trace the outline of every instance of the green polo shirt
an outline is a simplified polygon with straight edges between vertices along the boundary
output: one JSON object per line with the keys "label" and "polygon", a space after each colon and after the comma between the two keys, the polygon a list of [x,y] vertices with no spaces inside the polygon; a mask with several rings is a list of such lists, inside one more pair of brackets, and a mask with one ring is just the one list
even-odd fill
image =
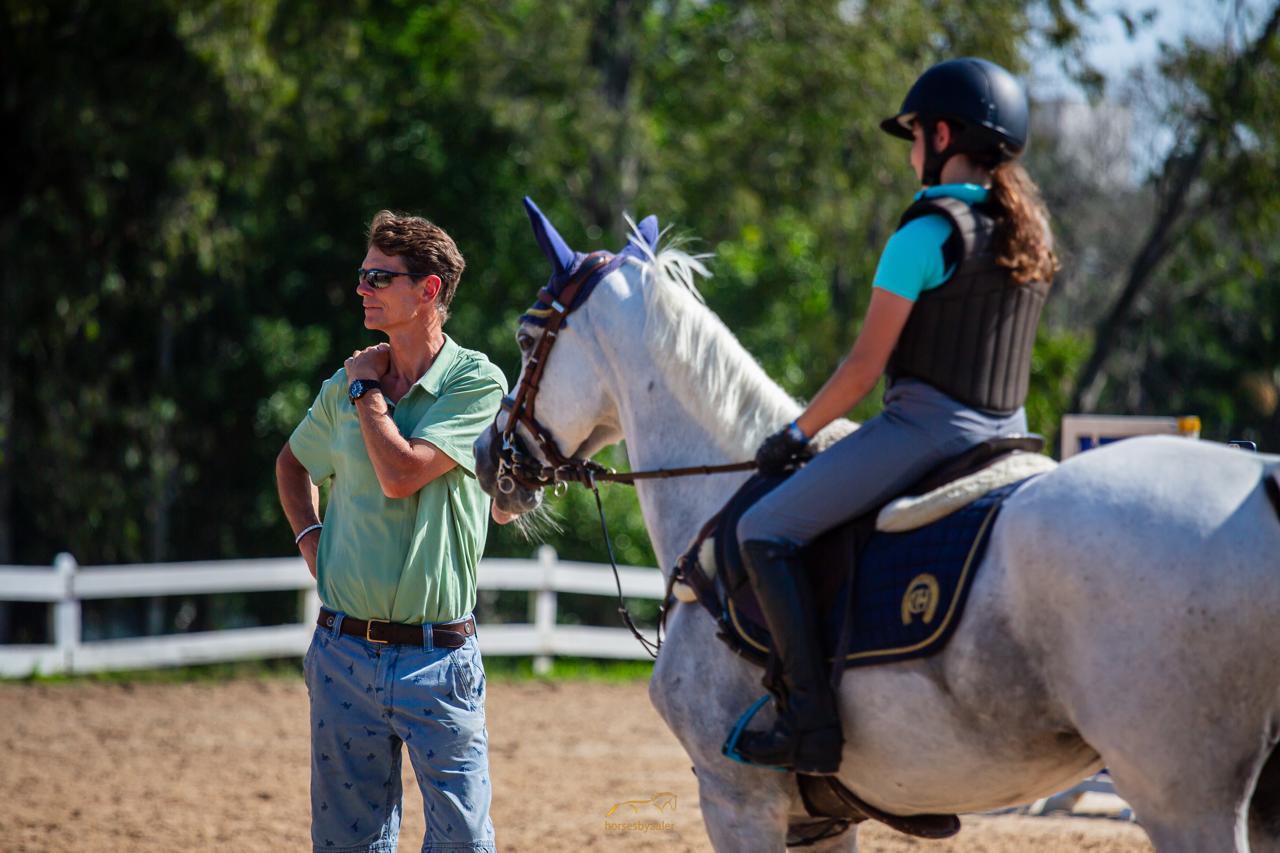
{"label": "green polo shirt", "polygon": [[318,550],[318,592],[323,605],[358,618],[413,624],[450,622],[468,615],[476,604],[476,567],[485,545],[489,516],[489,499],[475,480],[472,443],[492,421],[507,387],[503,373],[481,353],[462,348],[449,337],[430,368],[390,410],[395,424],[406,440],[424,439],[456,461],[457,466],[407,498],[393,499],[384,496],[368,455],[354,405],[348,400],[345,369],[339,369],[322,387],[308,413],[290,437],[289,447],[317,485],[333,478]]}

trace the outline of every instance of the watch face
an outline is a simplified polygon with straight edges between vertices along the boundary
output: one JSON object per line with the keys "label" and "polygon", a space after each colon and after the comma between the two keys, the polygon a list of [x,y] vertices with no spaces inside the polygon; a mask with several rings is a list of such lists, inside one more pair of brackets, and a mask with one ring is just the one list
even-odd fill
{"label": "watch face", "polygon": [[363,380],[356,379],[352,382],[349,389],[349,395],[352,400],[360,398],[365,392],[365,388]]}

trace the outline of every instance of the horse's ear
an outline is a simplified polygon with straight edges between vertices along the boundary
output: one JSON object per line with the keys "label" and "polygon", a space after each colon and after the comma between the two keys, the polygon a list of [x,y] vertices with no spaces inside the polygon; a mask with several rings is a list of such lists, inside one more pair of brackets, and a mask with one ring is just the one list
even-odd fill
{"label": "horse's ear", "polygon": [[551,223],[527,195],[523,200],[536,238],[544,254],[552,264],[556,275],[561,275],[573,265],[575,254],[559,234]]}
{"label": "horse's ear", "polygon": [[649,215],[640,221],[636,227],[637,232],[641,235],[648,245],[651,250],[656,250],[659,234],[658,218],[654,215]]}

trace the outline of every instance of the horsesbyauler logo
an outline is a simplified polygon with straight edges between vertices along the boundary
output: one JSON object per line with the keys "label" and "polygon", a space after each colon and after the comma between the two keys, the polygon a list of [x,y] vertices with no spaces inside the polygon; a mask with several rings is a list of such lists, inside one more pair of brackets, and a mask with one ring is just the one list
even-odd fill
{"label": "horsesbyauler logo", "polygon": [[940,595],[938,580],[931,574],[925,573],[914,577],[908,586],[901,603],[901,616],[903,625],[910,625],[916,616],[922,616],[923,624],[931,623],[936,613]]}
{"label": "horsesbyauler logo", "polygon": [[605,831],[669,831],[673,829],[673,823],[669,821],[649,819],[643,819],[644,815],[651,814],[650,809],[656,810],[659,814],[676,811],[677,797],[673,792],[659,792],[646,799],[629,799],[614,803],[605,814]]}

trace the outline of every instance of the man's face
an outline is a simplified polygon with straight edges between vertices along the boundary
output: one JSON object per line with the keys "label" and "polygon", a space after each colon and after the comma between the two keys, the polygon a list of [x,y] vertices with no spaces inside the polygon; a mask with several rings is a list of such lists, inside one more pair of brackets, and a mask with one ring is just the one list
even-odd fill
{"label": "man's face", "polygon": [[[356,293],[361,298],[366,328],[390,333],[407,326],[422,325],[429,313],[435,310],[434,301],[442,284],[435,274],[416,279],[406,275],[400,275],[393,278],[387,287],[376,289],[361,279],[358,283]],[[371,245],[361,265],[365,269],[377,269],[395,272],[408,272],[402,257],[387,255]]]}

